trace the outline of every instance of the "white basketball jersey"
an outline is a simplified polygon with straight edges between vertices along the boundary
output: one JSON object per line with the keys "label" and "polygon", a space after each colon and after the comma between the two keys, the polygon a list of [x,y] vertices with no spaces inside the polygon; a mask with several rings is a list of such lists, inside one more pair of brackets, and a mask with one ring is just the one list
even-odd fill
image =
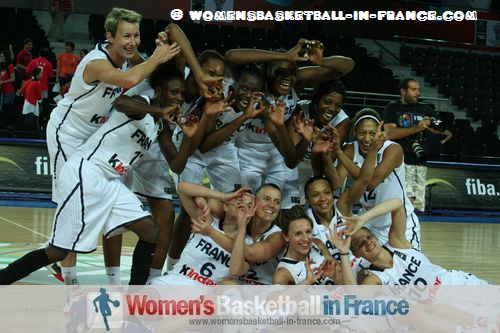
{"label": "white basketball jersey", "polygon": [[380,269],[371,265],[369,268],[370,272],[376,275],[381,281],[383,285],[438,285],[442,283],[443,279],[448,272],[443,268],[431,263],[427,257],[421,252],[414,249],[396,249],[387,244],[383,246],[392,254],[393,260],[393,267],[388,269]]}
{"label": "white basketball jersey", "polygon": [[[247,148],[262,149],[264,146],[266,150],[274,147],[271,139],[268,134],[263,120],[259,118],[249,120],[242,125],[238,131],[241,133],[236,142],[237,147]],[[285,121],[288,120],[293,113],[298,103],[299,97],[293,88],[287,96],[281,96],[279,99],[285,103]],[[274,96],[269,95],[265,97],[274,102]]]}
{"label": "white basketball jersey", "polygon": [[[335,127],[340,123],[346,119],[349,119],[348,115],[341,109],[337,115],[330,120],[329,124],[333,127]],[[311,119],[310,111],[310,107],[311,101],[307,100],[302,100],[298,103],[301,107],[305,117]],[[311,157],[312,143],[310,143],[306,151],[304,158],[305,161],[310,161]]]}
{"label": "white basketball jersey", "polygon": [[[341,261],[340,251],[329,241],[327,235],[329,232],[333,232],[335,225],[342,223],[342,221],[339,216],[336,206],[334,204],[334,214],[332,218],[328,227],[324,226],[319,219],[314,213],[311,208],[307,208],[307,214],[313,222],[313,237],[320,240],[326,246],[329,253],[339,262]],[[351,266],[356,274],[361,268],[360,265],[361,260],[353,255],[349,249],[349,258],[351,262]],[[342,230],[342,228],[338,228],[338,232]]]}
{"label": "white basketball jersey", "polygon": [[[199,234],[191,234],[190,238],[187,243],[181,255],[180,259],[174,266],[172,270],[168,274],[168,278],[180,279],[182,280],[186,279],[194,281],[199,284],[206,285],[215,285],[225,278],[229,276],[230,264],[230,254],[221,247],[214,241],[210,237]],[[223,221],[214,218],[212,225],[218,231],[223,232]]]}
{"label": "white basketball jersey", "polygon": [[[272,285],[272,277],[277,268],[280,259],[276,257],[266,262],[260,263],[254,263],[251,267],[240,279],[243,283],[247,284]],[[255,243],[251,235],[247,234],[245,238],[245,245],[251,245],[258,242],[263,241],[273,234],[277,232],[281,232],[281,229],[277,226],[273,224],[267,231],[258,238]]]}
{"label": "white basketball jersey", "polygon": [[[135,120],[120,112],[114,111],[111,115],[107,123],[100,128],[78,149],[78,153],[100,168],[108,178],[118,178],[126,174],[141,158],[150,148],[154,143],[161,129],[161,120],[157,122],[151,115],[147,114],[141,119]],[[148,96],[143,97],[149,102]]]}
{"label": "white basketball jersey", "polygon": [[[192,114],[201,103],[202,101],[202,97],[198,97],[195,101],[188,103],[183,103],[182,108],[183,121],[185,121],[185,117]],[[178,126],[177,125],[173,133],[172,140],[176,146],[178,150],[183,140],[183,134],[182,129]],[[198,149],[195,153],[195,154],[199,154],[199,153]]]}
{"label": "white basketball jersey", "polygon": [[[407,219],[406,234],[409,240],[415,239],[412,234],[419,233],[420,228],[417,218],[411,218],[414,209],[406,194],[405,173],[405,165],[403,161],[400,166],[396,167],[377,187],[369,191],[365,191],[360,201],[363,211],[368,211],[376,205],[387,200],[397,198],[401,199],[404,205],[406,212]],[[365,226],[373,232],[379,240],[381,244],[387,243],[389,231],[392,222],[390,213],[389,213],[368,222]],[[357,140],[354,143],[354,155],[353,162],[361,168],[365,158],[359,153],[359,146]],[[376,162],[376,167],[380,164],[383,158],[384,151],[389,147],[397,143],[387,140],[377,153]]]}
{"label": "white basketball jersey", "polygon": [[[287,257],[285,257],[279,261],[278,268],[283,268],[289,271],[295,281],[295,285],[297,285],[306,279],[307,275],[306,262],[294,260]],[[318,267],[324,262],[324,258],[319,248],[314,244],[312,244],[309,254],[309,258],[314,262],[311,265],[311,270]],[[336,284],[331,280],[322,275],[313,285],[326,285]]]}
{"label": "white basketball jersey", "polygon": [[[203,154],[200,154],[207,165],[208,166],[214,162],[218,161],[220,156],[224,156],[226,151],[232,150],[236,150],[234,143],[240,133],[236,130],[232,135],[225,140],[222,144]],[[232,108],[230,108],[230,111],[224,112],[218,115],[215,126],[216,130],[217,130],[232,122],[243,114],[242,112],[237,112]]]}
{"label": "white basketball jersey", "polygon": [[[107,60],[114,64],[106,49],[107,44],[98,44],[95,49],[86,55],[78,65],[69,90],[51,113],[51,119],[57,127],[57,132],[61,131],[70,135],[75,138],[86,139],[90,137],[94,132],[106,122],[110,115],[113,103],[122,93],[122,88],[117,86],[97,81],[88,84],[84,81],[83,74],[88,64],[92,61],[100,59]],[[126,63],[122,66],[121,70],[126,70],[128,64]]]}

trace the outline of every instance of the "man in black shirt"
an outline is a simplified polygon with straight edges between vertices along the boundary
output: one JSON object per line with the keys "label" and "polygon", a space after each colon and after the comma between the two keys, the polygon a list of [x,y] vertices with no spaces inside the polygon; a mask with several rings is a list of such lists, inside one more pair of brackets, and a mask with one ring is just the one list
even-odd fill
{"label": "man in black shirt", "polygon": [[383,116],[384,124],[384,129],[389,140],[393,140],[401,144],[404,150],[404,158],[406,166],[406,175],[407,193],[415,208],[422,211],[425,211],[425,187],[427,170],[425,152],[426,138],[427,132],[444,136],[440,143],[443,144],[451,138],[452,134],[447,129],[441,132],[429,127],[431,123],[431,118],[436,116],[434,111],[428,106],[418,101],[420,94],[420,86],[417,80],[413,78],[404,78],[400,83],[400,89],[401,99],[399,100],[390,102],[385,108]]}

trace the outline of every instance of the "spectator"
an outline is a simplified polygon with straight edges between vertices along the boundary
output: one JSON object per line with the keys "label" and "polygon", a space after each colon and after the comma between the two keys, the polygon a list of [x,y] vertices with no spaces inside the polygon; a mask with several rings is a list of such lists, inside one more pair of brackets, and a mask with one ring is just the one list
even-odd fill
{"label": "spectator", "polygon": [[47,37],[52,37],[59,41],[63,41],[65,33],[64,30],[64,25],[67,18],[73,11],[73,4],[71,0],[51,0],[51,7],[50,9],[53,20],[48,32]]}
{"label": "spectator", "polygon": [[438,131],[429,127],[431,123],[431,117],[435,117],[435,112],[428,106],[422,103],[418,102],[420,95],[420,86],[418,81],[413,78],[404,78],[400,83],[400,89],[401,99],[389,103],[385,108],[383,118],[385,124],[384,129],[389,140],[393,140],[397,142],[403,147],[404,153],[404,161],[406,165],[406,188],[408,197],[413,204],[415,208],[421,211],[425,211],[425,196],[426,176],[427,172],[425,151],[426,145],[426,134],[429,132],[436,134],[443,135],[442,144],[451,139],[452,135],[448,130]]}
{"label": "spectator", "polygon": [[86,49],[81,49],[80,52],[80,62],[81,60],[82,59],[90,52]]}
{"label": "spectator", "polygon": [[42,95],[44,99],[48,97],[48,81],[50,76],[52,76],[53,71],[53,67],[51,63],[46,59],[49,55],[49,50],[46,48],[41,48],[39,51],[39,57],[34,59],[28,64],[27,68],[27,72],[31,75],[34,68],[38,67],[42,69],[42,75],[40,79],[40,83],[42,91]]}
{"label": "spectator", "polygon": [[73,76],[77,66],[79,62],[79,58],[74,52],[75,44],[71,41],[67,41],[65,44],[65,51],[59,55],[57,61],[56,78],[56,82],[59,82],[61,86],[67,82],[65,80],[68,76],[70,81]]}
{"label": "spectator", "polygon": [[7,61],[7,55],[8,55],[6,51],[0,51],[0,83],[1,87],[0,94],[0,113],[2,110],[4,104],[14,104],[15,94],[16,90],[14,86],[15,76],[15,69],[13,65],[10,61]]}
{"label": "spectator", "polygon": [[18,71],[23,84],[24,84],[24,82],[30,78],[30,74],[26,71],[26,69],[33,57],[32,56],[31,51],[33,47],[33,41],[28,38],[24,40],[23,45],[24,45],[23,50],[22,50],[17,54],[16,61]]}
{"label": "spectator", "polygon": [[25,100],[23,107],[22,113],[24,116],[24,120],[25,124],[30,124],[34,127],[38,129],[38,117],[40,113],[40,103],[42,99],[42,92],[40,80],[43,70],[39,67],[33,68],[33,75],[32,79],[26,81],[23,85],[21,89],[21,95],[24,96]]}

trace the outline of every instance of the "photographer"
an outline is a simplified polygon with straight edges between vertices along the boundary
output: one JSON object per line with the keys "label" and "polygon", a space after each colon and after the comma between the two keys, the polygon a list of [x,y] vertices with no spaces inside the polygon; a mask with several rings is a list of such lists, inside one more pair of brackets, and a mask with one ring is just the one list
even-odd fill
{"label": "photographer", "polygon": [[407,77],[401,80],[400,85],[401,100],[391,102],[385,107],[383,118],[385,124],[384,129],[389,140],[393,140],[401,144],[404,150],[404,159],[406,166],[406,174],[407,194],[416,209],[423,211],[425,210],[425,189],[427,169],[426,164],[426,141],[428,133],[445,136],[440,142],[443,144],[452,138],[452,133],[445,129],[442,122],[436,118],[435,112],[426,105],[417,101],[420,95],[420,85],[416,79]]}

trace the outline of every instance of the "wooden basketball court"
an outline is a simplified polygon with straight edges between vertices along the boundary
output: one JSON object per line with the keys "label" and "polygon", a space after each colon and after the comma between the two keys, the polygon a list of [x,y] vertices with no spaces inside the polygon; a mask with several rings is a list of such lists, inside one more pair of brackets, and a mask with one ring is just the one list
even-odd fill
{"label": "wooden basketball court", "polygon": [[[500,224],[460,223],[426,222],[421,223],[422,233],[422,249],[433,262],[449,269],[461,270],[473,273],[479,277],[488,281],[493,284],[500,284]],[[0,268],[4,267],[10,262],[30,251],[43,246],[50,236],[53,216],[56,209],[46,208],[0,207]],[[106,284],[107,280],[105,276],[102,248],[100,246],[94,254],[79,255],[78,268],[79,279],[82,284]],[[132,251],[137,239],[133,233],[129,232],[124,235],[122,258],[122,283],[127,284],[129,277]],[[45,284],[61,284],[50,275],[47,270],[41,269],[23,280],[22,283]]]}

